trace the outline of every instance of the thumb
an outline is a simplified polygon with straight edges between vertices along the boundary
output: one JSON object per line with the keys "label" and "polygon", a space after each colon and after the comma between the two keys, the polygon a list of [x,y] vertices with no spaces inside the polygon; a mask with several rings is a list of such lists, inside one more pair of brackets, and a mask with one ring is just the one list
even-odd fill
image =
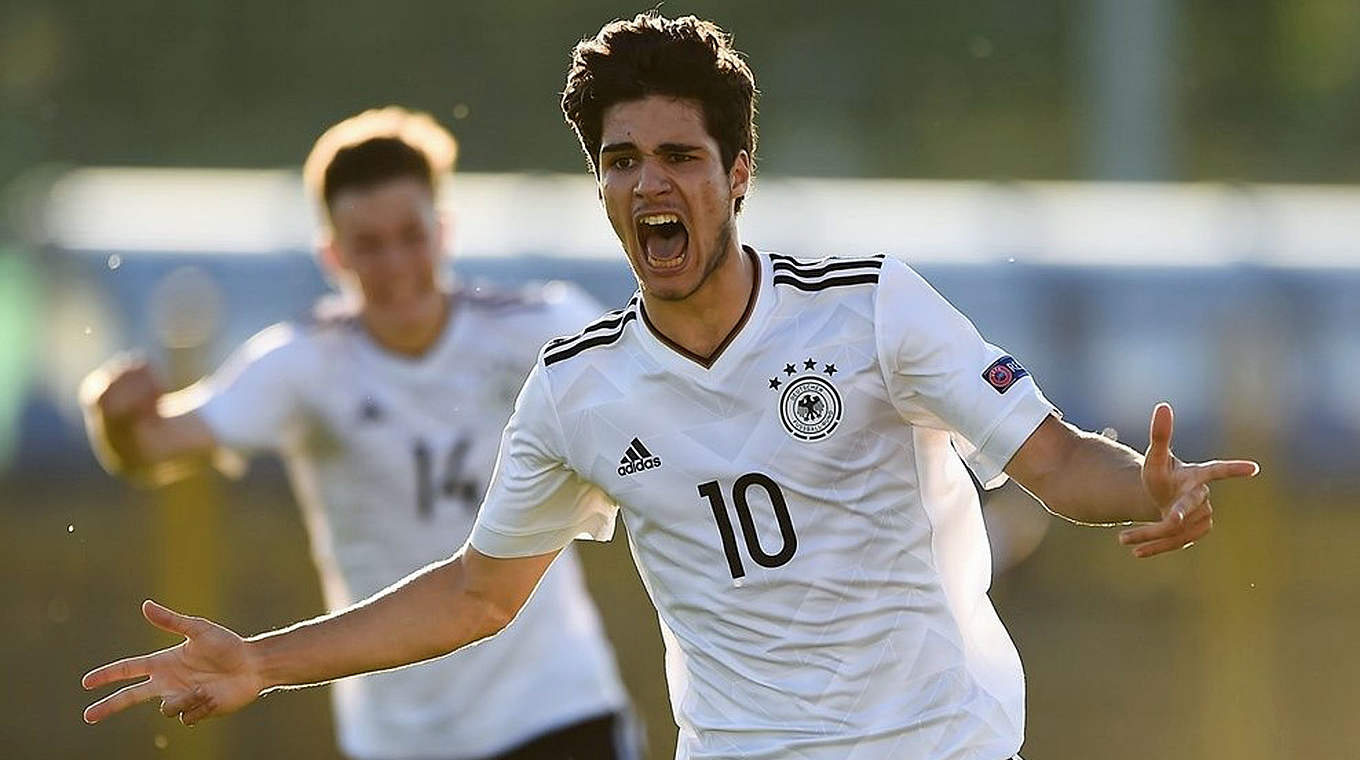
{"label": "thumb", "polygon": [[191,638],[201,631],[204,622],[202,619],[184,615],[147,598],[143,603],[142,612],[147,621],[157,628],[171,633],[175,633]]}

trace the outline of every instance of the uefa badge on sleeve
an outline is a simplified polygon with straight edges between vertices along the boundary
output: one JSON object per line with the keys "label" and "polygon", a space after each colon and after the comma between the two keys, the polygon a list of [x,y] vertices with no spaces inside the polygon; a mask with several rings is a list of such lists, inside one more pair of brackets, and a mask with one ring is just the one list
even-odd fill
{"label": "uefa badge on sleeve", "polygon": [[1010,356],[1006,355],[1001,357],[991,364],[982,374],[983,379],[1000,394],[1004,394],[1020,379],[1028,375],[1027,370]]}
{"label": "uefa badge on sleeve", "polygon": [[842,414],[842,399],[830,379],[839,371],[833,363],[819,363],[810,357],[803,362],[786,364],[782,373],[787,379],[776,376],[769,379],[769,390],[781,391],[779,399],[780,419],[787,433],[795,439],[803,441],[816,441],[829,437],[840,423]]}

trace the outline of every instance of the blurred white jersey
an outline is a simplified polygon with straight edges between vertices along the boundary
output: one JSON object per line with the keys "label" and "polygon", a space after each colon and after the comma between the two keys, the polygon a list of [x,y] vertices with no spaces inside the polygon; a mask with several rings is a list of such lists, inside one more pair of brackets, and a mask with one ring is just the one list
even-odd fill
{"label": "blurred white jersey", "polygon": [[[341,609],[456,551],[467,539],[495,460],[497,446],[515,394],[547,337],[582,326],[600,311],[582,291],[556,282],[532,293],[491,296],[468,290],[455,293],[453,310],[437,344],[419,359],[396,356],[378,347],[354,318],[329,320],[307,327],[276,325],[254,337],[206,383],[207,399],[198,410],[222,445],[239,450],[271,449],[282,453],[309,532],[328,608]],[[553,565],[516,621],[497,637],[444,658],[408,668],[341,681],[331,687],[341,748],[358,758],[475,758],[493,754],[565,725],[625,707],[625,696],[596,611],[585,589],[576,556],[565,552]]]}
{"label": "blurred white jersey", "polygon": [[476,549],[498,557],[541,553],[582,537],[607,539],[621,507],[639,568],[663,624],[672,706],[681,731],[677,757],[768,760],[1000,760],[1016,753],[1023,739],[1023,675],[1016,650],[989,601],[990,557],[978,502],[963,462],[988,486],[1000,485],[1009,458],[1053,409],[1020,365],[980,337],[973,326],[906,265],[883,257],[805,261],[751,251],[760,279],[744,320],[710,364],[698,361],[654,331],[638,298],[572,337],[549,342],[527,382],[505,435],[495,477],[471,538]]}

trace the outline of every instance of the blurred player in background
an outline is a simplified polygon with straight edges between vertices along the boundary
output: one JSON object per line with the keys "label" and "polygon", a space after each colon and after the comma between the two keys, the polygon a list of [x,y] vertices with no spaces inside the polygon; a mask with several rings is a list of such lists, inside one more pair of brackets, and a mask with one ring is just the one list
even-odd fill
{"label": "blurred player in background", "polygon": [[[320,255],[325,272],[341,286],[341,297],[321,305],[312,324],[276,324],[251,339],[218,372],[183,391],[167,395],[145,363],[117,359],[88,379],[83,395],[92,442],[107,470],[150,483],[164,482],[215,459],[225,462],[233,452],[273,451],[282,455],[304,514],[328,609],[343,609],[429,562],[446,557],[468,538],[515,394],[545,339],[583,326],[599,309],[583,292],[560,283],[518,292],[494,293],[454,285],[442,273],[447,230],[437,208],[440,182],[453,168],[457,143],[429,116],[391,107],[363,113],[333,126],[318,140],[305,165],[304,180],[327,219]],[[376,760],[459,758],[587,759],[632,757],[635,749],[622,721],[627,699],[575,556],[555,564],[512,627],[488,644],[422,665],[336,683],[332,692],[340,745],[351,757]],[[419,615],[398,624],[420,625]]]}
{"label": "blurred player in background", "polygon": [[742,247],[736,221],[754,171],[754,79],[725,33],[707,21],[647,14],[609,24],[575,50],[562,104],[598,179],[600,198],[640,286],[625,308],[546,346],[521,393],[470,542],[463,551],[348,611],[245,640],[215,623],[146,604],[151,622],[187,638],[178,646],[104,666],[85,676],[86,687],[142,679],[88,708],[91,721],[156,697],[188,723],[237,709],[269,690],[427,658],[493,634],[511,618],[558,553],[579,537],[607,540],[622,509],[642,578],[661,617],[681,759],[824,760],[1000,760],[1013,757],[1023,742],[1024,688],[1019,656],[988,598],[989,558],[977,498],[964,465],[988,488],[1012,477],[1057,513],[1084,524],[1148,523],[1120,533],[1138,557],[1180,549],[1209,532],[1209,481],[1255,474],[1251,461],[1186,464],[1171,455],[1172,410],[1157,406],[1146,455],[1065,424],[1020,363],[983,340],[971,324],[904,263],[880,256],[807,260]]}

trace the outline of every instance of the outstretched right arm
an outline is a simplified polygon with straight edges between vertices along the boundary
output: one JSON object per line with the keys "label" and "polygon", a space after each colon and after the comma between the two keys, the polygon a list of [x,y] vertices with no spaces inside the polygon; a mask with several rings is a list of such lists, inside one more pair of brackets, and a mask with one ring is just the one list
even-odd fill
{"label": "outstretched right arm", "polygon": [[154,626],[186,637],[180,644],[150,654],[120,660],[89,672],[81,682],[88,689],[132,679],[141,679],[87,707],[84,720],[92,724],[141,702],[160,698],[162,713],[190,725],[208,717],[235,712],[268,690],[317,684],[356,674],[388,669],[437,657],[501,631],[514,618],[558,552],[511,559],[492,558],[468,546],[448,560],[432,564],[353,607],[246,640],[210,620],[185,616],[149,601],[143,604],[143,613]]}
{"label": "outstretched right arm", "polygon": [[503,435],[497,466],[468,545],[448,560],[432,564],[352,608],[246,640],[210,621],[184,617],[148,602],[143,611],[154,625],[185,635],[186,641],[174,647],[97,668],[82,681],[88,689],[130,679],[144,679],[88,707],[85,718],[92,723],[140,702],[159,697],[163,712],[191,724],[206,717],[235,711],[267,690],[320,683],[355,674],[393,668],[442,655],[500,631],[517,614],[556,555],[575,538],[609,539],[618,508],[605,492],[567,466],[564,437],[539,365],[530,376]]}

